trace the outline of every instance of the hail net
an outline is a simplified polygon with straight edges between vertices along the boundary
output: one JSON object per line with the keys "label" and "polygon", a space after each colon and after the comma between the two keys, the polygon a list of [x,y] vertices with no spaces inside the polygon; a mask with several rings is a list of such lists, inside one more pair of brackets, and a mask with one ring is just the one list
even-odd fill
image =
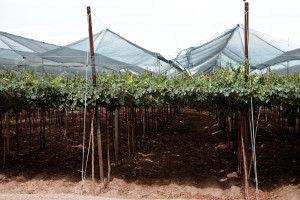
{"label": "hail net", "polygon": [[[244,43],[245,40],[244,35],[245,34],[243,25],[236,25],[236,26],[224,32],[209,40],[202,43],[180,51],[174,61],[176,62],[184,68],[190,71],[192,75],[196,76],[204,72],[209,73],[218,67],[223,67],[230,63],[235,66],[243,64],[245,62]],[[290,71],[299,71],[300,58],[299,53],[300,51],[299,46],[270,36],[266,35],[254,30],[250,29],[249,34],[249,43],[248,47],[249,51],[249,61],[252,70],[265,72],[268,67],[273,71],[280,74],[285,74]]]}
{"label": "hail net", "polygon": [[[171,75],[183,69],[190,71],[192,75],[196,76],[204,72],[209,73],[218,67],[225,67],[229,61],[233,66],[243,64],[245,60],[244,47],[244,25],[237,25],[228,30],[205,42],[180,51],[175,59],[171,60],[165,59],[161,54],[147,50],[129,41],[108,29],[102,31],[93,35],[95,54],[93,57],[97,73],[111,73],[116,70],[122,71],[127,70],[137,74],[149,71],[154,74],[163,73]],[[58,75],[63,72],[67,72],[72,75],[77,72],[85,74],[86,66],[91,63],[89,49],[89,39],[85,38],[65,46],[59,46],[26,38],[10,34],[4,32],[0,32],[0,70],[5,67],[11,67],[16,70],[26,69],[36,70],[39,75],[46,71],[51,74]],[[273,71],[282,75],[289,74],[295,71],[300,72],[300,49],[298,45],[272,37],[250,29],[249,36],[249,60],[252,70],[256,72],[264,72],[269,68]],[[91,74],[91,69],[89,66],[87,74]]]}
{"label": "hail net", "polygon": [[[89,47],[89,39],[85,38],[62,47],[17,36],[1,32],[0,33],[0,65],[3,70],[3,66],[12,67],[16,70],[27,69],[31,70],[35,69],[39,73],[46,71],[51,74],[58,75],[63,72],[67,72],[70,74],[80,73],[85,74],[86,68],[91,62]],[[95,52],[93,57],[97,73],[111,73],[117,70],[123,71],[127,70],[137,74],[148,71],[154,74],[163,73],[171,75],[181,70],[180,67],[173,62],[166,59],[158,53],[147,50],[129,41],[108,29],[105,30],[93,35]],[[88,68],[88,74],[91,74],[91,68]]]}

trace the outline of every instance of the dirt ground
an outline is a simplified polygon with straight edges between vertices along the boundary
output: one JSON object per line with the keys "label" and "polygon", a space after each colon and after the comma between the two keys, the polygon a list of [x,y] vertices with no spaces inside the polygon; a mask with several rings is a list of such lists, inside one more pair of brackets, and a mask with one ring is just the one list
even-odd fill
{"label": "dirt ground", "polygon": [[[122,163],[117,171],[112,165],[112,175],[110,183],[106,189],[100,189],[99,172],[96,156],[96,195],[101,197],[127,199],[244,199],[242,180],[238,178],[236,173],[237,167],[227,140],[219,129],[216,118],[207,112],[199,112],[186,108],[173,117],[158,134],[154,133],[148,136],[142,149],[138,149],[129,161],[126,151],[126,127],[121,127],[121,133],[123,156]],[[13,156],[9,165],[4,169],[0,169],[0,199],[22,199],[19,195],[10,196],[14,194],[26,194],[23,199],[27,199],[28,195],[43,194],[81,194],[81,183],[82,137],[75,133],[75,138],[63,139],[62,134],[53,134],[48,137],[46,148],[41,151],[33,149],[31,155],[24,153],[17,158]],[[299,135],[283,133],[275,126],[263,119],[260,123],[257,138],[257,158],[259,189],[258,199],[300,199],[300,142]],[[91,171],[91,164],[89,163],[87,174],[87,179],[84,184],[83,193],[87,199],[91,199],[92,190]],[[255,186],[252,175],[250,179],[250,198],[255,200]],[[37,196],[36,199],[48,199],[43,196]],[[75,197],[71,199],[80,199]]]}

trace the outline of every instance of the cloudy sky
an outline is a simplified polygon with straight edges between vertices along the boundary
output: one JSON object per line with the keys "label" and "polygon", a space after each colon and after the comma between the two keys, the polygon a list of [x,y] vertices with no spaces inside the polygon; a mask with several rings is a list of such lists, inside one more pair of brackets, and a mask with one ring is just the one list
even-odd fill
{"label": "cloudy sky", "polygon": [[[0,30],[14,34],[59,45],[65,45],[88,36],[87,34],[86,6],[90,4],[93,14],[93,33],[99,32],[104,28],[108,28],[129,40],[143,47],[153,51],[159,52],[168,57],[175,57],[176,52],[210,38],[234,26],[239,23],[243,23],[244,3],[242,0],[104,0],[0,0]],[[300,45],[300,0],[249,0],[250,8],[250,28],[275,37],[295,43]]]}

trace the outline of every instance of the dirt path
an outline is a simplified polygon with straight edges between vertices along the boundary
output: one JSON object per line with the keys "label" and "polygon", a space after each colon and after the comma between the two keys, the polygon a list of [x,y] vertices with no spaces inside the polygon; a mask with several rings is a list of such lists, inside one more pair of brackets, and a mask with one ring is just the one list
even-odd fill
{"label": "dirt path", "polygon": [[[243,199],[243,191],[241,181],[236,174],[236,165],[226,138],[219,130],[215,117],[205,112],[200,113],[190,109],[185,108],[168,123],[163,131],[148,138],[143,148],[136,152],[130,160],[124,159],[118,171],[113,170],[112,179],[107,189],[100,191],[98,184],[96,192],[102,197],[159,199],[179,199],[184,198],[207,199]],[[81,194],[81,175],[78,171],[81,166],[81,147],[80,138],[66,141],[58,138],[44,151],[34,153],[29,159],[25,155],[18,161],[12,161],[10,168],[0,171],[0,193],[26,193],[25,199],[31,194],[55,194],[64,193]],[[262,121],[258,133],[257,144],[258,166],[261,199],[300,199],[300,156],[299,140],[289,136],[282,137],[276,128],[271,126],[266,122]],[[91,180],[89,176],[84,187],[84,195],[91,194]],[[252,198],[254,198],[254,185],[251,178],[250,182]],[[121,148],[126,151],[126,142]],[[99,177],[97,167],[95,177]],[[69,199],[77,199],[76,195]],[[123,156],[127,157],[124,152]],[[93,197],[85,197],[89,199]]]}
{"label": "dirt path", "polygon": [[121,199],[110,198],[104,197],[86,196],[82,195],[68,194],[0,194],[0,200],[123,200]]}
{"label": "dirt path", "polygon": [[217,121],[206,113],[200,114],[194,111],[186,109],[181,114],[177,116],[168,124],[164,131],[151,137],[151,139],[143,150],[139,151],[131,161],[126,163],[115,176],[114,183],[117,179],[122,182],[118,187],[130,196],[139,194],[136,198],[196,198],[205,195],[216,197],[220,197],[224,195],[224,190],[229,189],[235,181],[233,177],[228,180],[227,175],[233,173],[231,154],[217,126]]}

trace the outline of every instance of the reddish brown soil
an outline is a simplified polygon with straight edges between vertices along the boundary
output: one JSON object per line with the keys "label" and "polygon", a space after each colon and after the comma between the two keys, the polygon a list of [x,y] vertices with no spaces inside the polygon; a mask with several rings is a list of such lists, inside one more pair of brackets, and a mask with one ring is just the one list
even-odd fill
{"label": "reddish brown soil", "polygon": [[[143,147],[133,154],[130,160],[128,159],[126,141],[127,131],[123,121],[121,125],[121,134],[123,162],[117,171],[112,165],[112,177],[107,189],[99,189],[99,171],[96,158],[96,194],[103,197],[130,198],[140,199],[145,198],[175,199],[182,198],[211,199],[240,199],[244,198],[242,182],[236,175],[236,163],[226,138],[219,129],[215,117],[206,112],[199,112],[186,108],[173,117],[158,134],[153,133],[147,138]],[[0,170],[0,193],[51,194],[68,193],[81,194],[81,175],[82,145],[81,146],[82,136],[70,134],[70,139],[63,139],[62,134],[62,127],[53,126],[51,136],[47,136],[47,145],[45,150],[39,151],[39,128],[35,129],[34,149],[29,157],[26,142],[20,144],[20,157],[12,156],[10,164],[4,169]],[[262,119],[258,130],[257,143],[257,158],[260,199],[300,199],[300,150],[299,135],[283,134],[277,127]],[[92,194],[91,171],[91,164],[89,163],[87,174],[87,179],[84,185],[84,194]],[[252,177],[250,183],[250,196],[255,200],[255,186]],[[251,151],[249,147],[249,156]]]}

